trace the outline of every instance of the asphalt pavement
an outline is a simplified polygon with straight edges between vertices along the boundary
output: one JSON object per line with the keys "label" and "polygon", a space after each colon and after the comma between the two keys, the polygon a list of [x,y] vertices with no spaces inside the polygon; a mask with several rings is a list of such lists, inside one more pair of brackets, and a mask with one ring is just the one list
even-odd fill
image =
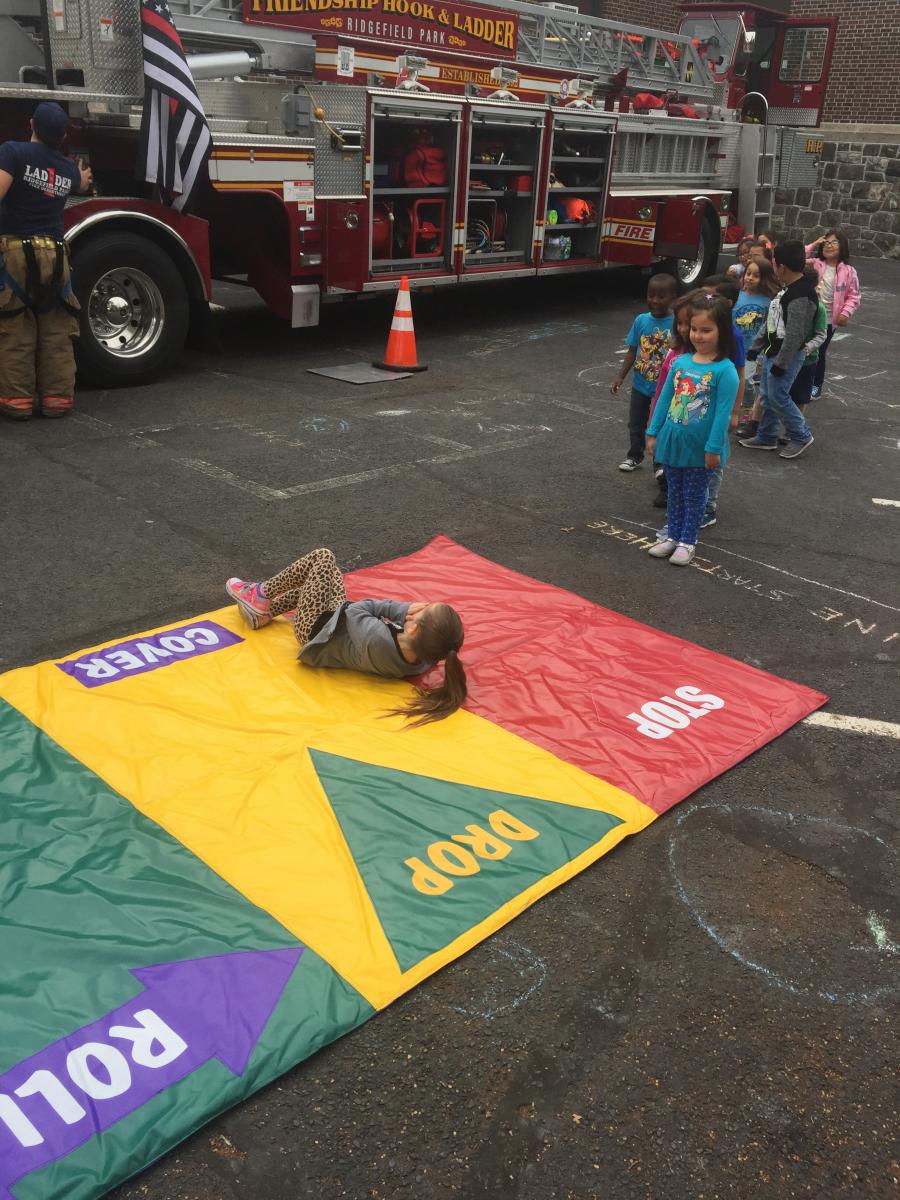
{"label": "asphalt pavement", "polygon": [[[608,389],[645,284],[628,273],[475,286],[413,297],[419,352],[430,370],[407,379],[356,387],[306,371],[381,357],[392,310],[386,297],[325,307],[320,328],[292,332],[236,286],[219,291],[218,345],[190,352],[157,384],[128,390],[81,390],[72,418],[0,427],[5,510],[0,670],[34,662],[220,606],[226,576],[262,577],[312,546],[331,545],[345,570],[412,552],[441,531],[481,554],[662,629],[829,693],[828,712],[879,722],[898,722],[900,508],[900,263],[858,262],[864,305],[830,352],[826,394],[808,412],[816,443],[795,462],[735,447],[721,493],[718,525],[701,533],[698,561],[682,572],[650,559],[635,537],[660,523],[649,468],[625,476],[616,469],[627,448],[627,387],[614,399]],[[449,1200],[727,1200],[898,1196],[899,943],[897,737],[803,723],[740,764],[379,1016],[216,1121],[114,1194],[115,1200]]]}

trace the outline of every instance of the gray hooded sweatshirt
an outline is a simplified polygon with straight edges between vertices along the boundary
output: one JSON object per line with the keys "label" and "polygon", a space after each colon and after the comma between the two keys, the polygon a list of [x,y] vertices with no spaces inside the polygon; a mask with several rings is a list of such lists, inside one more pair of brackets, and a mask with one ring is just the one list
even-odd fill
{"label": "gray hooded sweatshirt", "polygon": [[386,677],[399,678],[423,673],[435,664],[428,662],[411,663],[403,659],[387,621],[402,629],[411,602],[366,599],[345,603],[336,610],[318,633],[299,650],[298,659],[307,666],[351,669]]}

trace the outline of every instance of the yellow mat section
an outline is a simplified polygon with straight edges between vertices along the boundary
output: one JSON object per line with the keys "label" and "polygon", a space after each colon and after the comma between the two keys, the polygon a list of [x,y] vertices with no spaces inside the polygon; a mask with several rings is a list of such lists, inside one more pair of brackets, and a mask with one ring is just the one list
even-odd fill
{"label": "yellow mat section", "polygon": [[[243,625],[234,607],[196,617],[215,622],[245,639],[216,651],[90,689],[49,662],[0,676],[0,694],[68,751],[182,843],[245,896],[320,955],[378,1009],[509,921],[513,916],[654,819],[654,812],[635,798],[477,716],[461,710],[445,721],[409,731],[400,718],[383,718],[384,711],[410,697],[410,685],[339,670],[312,669],[298,665],[293,631],[281,620],[253,633]],[[418,775],[612,814],[621,821],[607,836],[404,973],[400,968],[308,752],[308,748]],[[399,861],[424,853],[425,845],[411,844],[395,848]]]}

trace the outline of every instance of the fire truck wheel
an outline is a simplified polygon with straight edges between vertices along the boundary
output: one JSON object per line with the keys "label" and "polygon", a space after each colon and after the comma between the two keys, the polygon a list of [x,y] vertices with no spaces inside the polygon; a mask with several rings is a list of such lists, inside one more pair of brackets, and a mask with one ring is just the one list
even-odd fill
{"label": "fire truck wheel", "polygon": [[683,287],[695,287],[705,278],[714,272],[718,258],[718,241],[717,232],[708,217],[702,220],[700,227],[700,236],[695,257],[672,260],[673,272]]}
{"label": "fire truck wheel", "polygon": [[94,384],[107,387],[143,383],[155,378],[183,347],[189,327],[189,300],[181,273],[165,251],[147,238],[122,232],[91,242],[73,252],[73,288],[81,306],[81,333],[77,347],[79,373]]}

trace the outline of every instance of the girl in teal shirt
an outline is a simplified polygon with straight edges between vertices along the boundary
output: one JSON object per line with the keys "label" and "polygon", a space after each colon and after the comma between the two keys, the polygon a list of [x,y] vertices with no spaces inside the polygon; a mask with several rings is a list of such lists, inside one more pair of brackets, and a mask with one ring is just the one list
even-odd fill
{"label": "girl in teal shirt", "polygon": [[729,357],[735,352],[731,307],[723,297],[710,293],[693,301],[690,334],[691,351],[679,357],[672,365],[648,428],[647,452],[664,465],[668,488],[667,537],[648,551],[652,557],[668,558],[672,565],[688,565],[694,557],[696,541],[705,508],[710,475],[728,460],[728,427],[738,388],[738,374]]}

